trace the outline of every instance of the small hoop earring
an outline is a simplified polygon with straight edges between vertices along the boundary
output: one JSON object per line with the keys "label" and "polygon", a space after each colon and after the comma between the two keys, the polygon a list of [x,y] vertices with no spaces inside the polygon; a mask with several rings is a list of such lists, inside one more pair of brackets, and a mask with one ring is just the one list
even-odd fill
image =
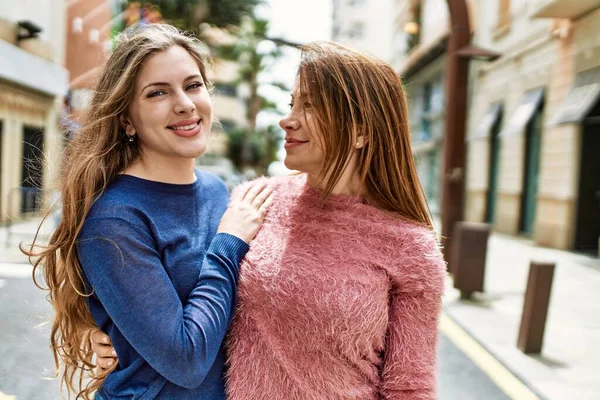
{"label": "small hoop earring", "polygon": [[135,135],[128,135],[128,140],[129,142],[133,142],[135,137]]}

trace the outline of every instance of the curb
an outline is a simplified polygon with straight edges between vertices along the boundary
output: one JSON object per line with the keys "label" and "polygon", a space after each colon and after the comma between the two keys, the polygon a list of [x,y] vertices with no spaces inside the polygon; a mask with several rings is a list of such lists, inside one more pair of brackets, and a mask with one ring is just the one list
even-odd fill
{"label": "curb", "polygon": [[510,366],[505,363],[492,351],[473,335],[467,327],[453,319],[452,315],[445,309],[440,320],[440,331],[458,348],[469,358],[509,397],[513,400],[548,400],[545,396],[541,395],[522,375],[513,370]]}

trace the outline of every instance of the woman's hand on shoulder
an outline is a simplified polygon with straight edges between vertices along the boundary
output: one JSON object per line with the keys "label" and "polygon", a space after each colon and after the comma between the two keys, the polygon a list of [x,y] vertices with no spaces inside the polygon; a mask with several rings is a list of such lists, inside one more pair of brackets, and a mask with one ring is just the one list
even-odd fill
{"label": "woman's hand on shoulder", "polygon": [[237,199],[232,200],[227,210],[223,216],[217,232],[220,233],[227,233],[237,237],[248,243],[255,237],[260,227],[273,200],[272,193],[272,188],[264,181],[248,185]]}

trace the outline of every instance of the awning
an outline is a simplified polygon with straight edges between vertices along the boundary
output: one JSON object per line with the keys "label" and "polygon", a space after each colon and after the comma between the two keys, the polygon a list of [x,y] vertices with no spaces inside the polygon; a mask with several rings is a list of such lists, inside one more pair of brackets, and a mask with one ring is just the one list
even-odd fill
{"label": "awning", "polygon": [[478,123],[473,132],[473,134],[469,135],[468,140],[486,138],[490,136],[491,130],[494,125],[497,121],[500,115],[502,108],[501,103],[496,103],[491,105],[486,113],[479,123]]}
{"label": "awning", "polygon": [[597,103],[600,98],[600,67],[579,73],[576,78],[575,83],[562,103],[559,107],[556,117],[549,124],[580,123],[585,118]]}
{"label": "awning", "polygon": [[500,134],[500,136],[509,136],[523,132],[543,100],[544,94],[544,88],[537,88],[529,91],[525,93],[518,107],[511,117],[505,129]]}

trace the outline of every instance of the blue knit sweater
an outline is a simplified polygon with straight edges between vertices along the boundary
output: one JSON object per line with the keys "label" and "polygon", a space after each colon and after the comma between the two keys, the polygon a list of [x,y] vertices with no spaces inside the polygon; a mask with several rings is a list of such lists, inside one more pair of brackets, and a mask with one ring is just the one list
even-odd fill
{"label": "blue knit sweater", "polygon": [[88,284],[93,291],[88,301],[92,316],[100,328],[110,336],[119,360],[118,368],[110,374],[97,394],[98,399],[225,399],[223,376],[224,354],[221,344],[232,317],[235,305],[239,263],[248,250],[248,245],[238,238],[227,234],[215,234],[221,217],[227,207],[228,194],[223,182],[211,174],[196,171],[197,179],[193,184],[177,185],[154,182],[126,175],[118,177],[96,201],[86,219],[77,244],[78,255]]}

